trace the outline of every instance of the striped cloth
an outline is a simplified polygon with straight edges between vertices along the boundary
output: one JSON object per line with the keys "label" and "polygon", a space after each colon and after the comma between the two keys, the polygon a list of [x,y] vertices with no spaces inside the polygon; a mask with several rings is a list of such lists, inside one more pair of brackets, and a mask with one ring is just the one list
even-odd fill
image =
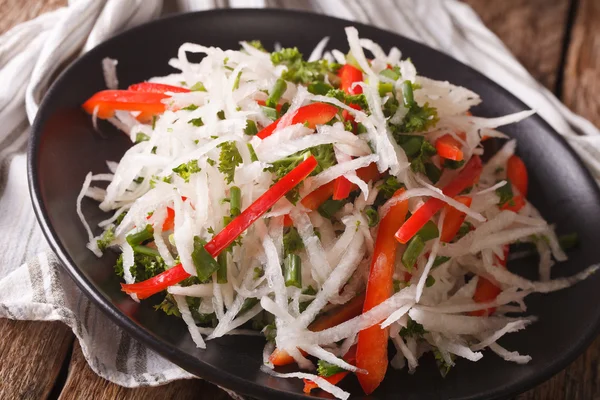
{"label": "striped cloth", "polygon": [[465,4],[452,0],[430,0],[426,2],[414,0],[309,0],[301,2],[293,0],[182,0],[167,2],[160,0],[72,0],[69,6],[44,15],[15,27],[0,38],[0,119],[0,232],[0,317],[25,320],[60,320],[70,326],[80,342],[83,353],[92,369],[99,375],[122,386],[132,387],[163,384],[176,379],[192,378],[190,374],[162,358],[127,335],[100,313],[62,271],[56,258],[48,249],[36,221],[27,197],[25,149],[29,133],[28,126],[35,116],[38,105],[58,68],[78,54],[86,51],[114,34],[169,12],[228,7],[263,7],[300,8],[377,26],[403,35],[443,51],[472,66],[505,87],[544,117],[577,151],[595,177],[600,182],[600,132],[589,122],[569,111],[546,89],[532,78],[508,51],[497,37],[485,28],[475,13]]}

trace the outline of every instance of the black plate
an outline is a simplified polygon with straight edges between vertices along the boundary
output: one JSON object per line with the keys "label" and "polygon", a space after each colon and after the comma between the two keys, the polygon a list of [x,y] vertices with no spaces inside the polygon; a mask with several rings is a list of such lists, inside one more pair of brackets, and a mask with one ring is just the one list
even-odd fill
{"label": "black plate", "polygon": [[[29,149],[29,180],[33,205],[46,237],[72,277],[85,293],[118,324],[139,340],[190,372],[230,389],[262,398],[302,398],[301,383],[296,380],[275,379],[260,372],[262,341],[258,338],[231,337],[210,342],[206,351],[196,350],[182,322],[155,312],[147,302],[139,306],[121,293],[112,269],[114,254],[98,259],[85,247],[87,236],[75,213],[75,200],[87,171],[106,172],[105,159],[117,161],[130,144],[128,138],[104,122],[99,125],[106,138],[94,133],[90,117],[80,110],[80,104],[95,92],[105,88],[100,61],[105,57],[117,58],[120,87],[172,72],[167,63],[181,44],[188,41],[226,48],[237,48],[240,40],[260,39],[270,49],[276,41],[285,46],[297,46],[307,55],[323,36],[331,36],[330,47],[347,50],[343,28],[352,22],[305,13],[271,10],[228,10],[180,15],[156,21],[126,32],[100,45],[73,63],[54,84],[45,98],[35,121]],[[532,356],[534,360],[526,367],[505,362],[486,350],[484,359],[476,363],[461,360],[445,379],[441,378],[431,358],[425,358],[415,376],[392,370],[371,398],[438,399],[472,399],[505,397],[528,389],[557,373],[585,349],[597,334],[600,320],[600,276],[595,275],[573,288],[545,296],[535,295],[528,299],[529,311],[541,319],[524,332],[510,335],[500,344]],[[583,242],[567,263],[554,268],[556,276],[570,275],[600,260],[600,247],[596,244],[600,233],[600,194],[592,178],[565,142],[538,115],[503,130],[519,141],[519,151],[529,170],[531,200],[561,233],[577,231]],[[528,108],[508,92],[472,69],[441,53],[395,34],[360,24],[354,24],[362,35],[381,44],[386,51],[392,46],[400,47],[405,57],[412,57],[421,75],[446,80],[470,88],[481,95],[484,103],[473,112],[482,116],[499,116]],[[84,213],[93,224],[104,218],[94,201],[87,199],[83,205]],[[535,276],[536,262],[531,260],[520,267],[525,275]],[[362,392],[355,381],[350,379],[342,385],[358,397]]]}

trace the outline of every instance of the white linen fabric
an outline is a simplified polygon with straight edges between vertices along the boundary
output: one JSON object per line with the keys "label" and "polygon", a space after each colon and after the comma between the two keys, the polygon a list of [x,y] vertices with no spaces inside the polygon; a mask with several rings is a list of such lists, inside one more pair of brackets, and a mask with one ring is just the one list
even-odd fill
{"label": "white linen fabric", "polygon": [[53,77],[65,63],[117,33],[170,12],[183,12],[226,7],[259,7],[299,8],[372,25],[395,32],[447,53],[480,71],[510,91],[534,109],[562,135],[580,156],[596,179],[600,183],[600,132],[588,121],[570,111],[550,92],[532,78],[510,53],[496,36],[486,28],[469,6],[454,0],[369,0],[181,0],[173,1],[150,0],[75,0],[65,7],[18,25],[0,37],[0,120],[0,232],[0,317],[23,320],[60,320],[70,326],[79,340],[88,363],[97,374],[119,385],[130,387],[158,385],[177,379],[194,377],[137,342],[115,325],[88,300],[62,270],[57,259],[48,248],[35,219],[27,191],[25,150],[29,134],[29,126]]}

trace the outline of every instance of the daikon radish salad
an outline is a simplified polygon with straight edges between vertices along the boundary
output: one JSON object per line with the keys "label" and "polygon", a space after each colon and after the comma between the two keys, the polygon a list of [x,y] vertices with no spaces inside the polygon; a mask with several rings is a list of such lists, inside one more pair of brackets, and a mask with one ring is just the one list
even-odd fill
{"label": "daikon radish salad", "polygon": [[[307,59],[295,48],[282,48],[270,53],[257,41],[242,42],[236,51],[185,43],[169,64],[180,73],[154,78],[119,91],[115,60],[105,59],[103,65],[108,89],[94,94],[83,106],[93,120],[106,119],[129,135],[133,144],[120,161],[106,161],[110,173],[86,176],[78,201],[78,213],[89,234],[89,249],[99,256],[110,247],[120,252],[115,271],[125,281],[121,288],[137,302],[152,296],[161,301],[155,310],[183,319],[195,344],[202,349],[223,335],[265,335],[263,371],[277,377],[305,379],[305,392],[322,389],[343,400],[350,395],[336,385],[349,375],[355,375],[367,395],[379,387],[388,367],[415,371],[422,356],[432,351],[443,375],[449,372],[458,356],[476,362],[485,355],[528,364],[530,356],[499,346],[498,339],[535,323],[535,316],[524,316],[526,295],[568,288],[599,268],[595,265],[569,278],[550,279],[553,264],[567,260],[566,250],[577,239],[571,236],[559,238],[528,199],[528,176],[525,164],[515,153],[517,143],[496,129],[531,116],[532,110],[490,119],[473,116],[468,110],[481,102],[479,95],[465,88],[419,76],[413,64],[396,47],[387,52],[351,27],[345,29],[350,51],[326,50],[327,38],[323,39]],[[507,259],[524,253],[539,252],[539,281],[529,281],[506,270]],[[99,224],[104,233],[95,237],[80,208],[84,196],[97,200],[101,209],[113,215]],[[484,164],[481,158],[484,140],[498,140],[502,148]],[[298,373],[279,373],[276,367],[295,363]],[[205,55],[199,64],[188,61],[190,52]],[[95,181],[108,181],[106,189],[93,186]]]}

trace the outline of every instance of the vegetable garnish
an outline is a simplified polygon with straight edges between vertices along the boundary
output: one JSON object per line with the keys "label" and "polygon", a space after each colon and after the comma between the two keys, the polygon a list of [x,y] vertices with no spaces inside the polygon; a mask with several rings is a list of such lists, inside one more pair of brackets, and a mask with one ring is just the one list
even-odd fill
{"label": "vegetable garnish", "polygon": [[[204,251],[200,250],[200,254],[207,254],[214,258],[224,249],[228,246],[244,231],[288,192],[296,186],[316,168],[317,164],[316,159],[311,156],[300,164],[270,188],[253,203],[234,219],[209,242],[203,246]],[[191,275],[184,270],[182,263],[146,281],[134,284],[122,284],[122,289],[128,294],[136,294],[139,299],[144,299],[182,281]]]}
{"label": "vegetable garnish", "polygon": [[[124,291],[137,301],[153,296],[157,311],[184,321],[195,345],[202,350],[224,335],[265,335],[262,371],[278,377],[304,379],[306,393],[318,388],[344,400],[351,395],[337,386],[346,376],[356,375],[365,393],[376,395],[389,367],[414,371],[421,356],[431,351],[443,377],[450,373],[457,357],[477,361],[491,350],[508,361],[527,363],[530,357],[499,346],[497,339],[528,326],[534,319],[525,315],[524,296],[566,288],[594,273],[597,265],[569,278],[552,279],[552,267],[565,260],[578,241],[576,232],[559,237],[527,198],[529,178],[525,164],[516,154],[516,140],[499,139],[499,128],[532,115],[529,111],[491,119],[474,116],[468,111],[482,99],[469,89],[420,76],[409,59],[401,60],[399,48],[388,53],[350,27],[346,31],[350,51],[326,50],[326,37],[307,59],[294,47],[270,53],[259,41],[243,42],[237,51],[185,43],[170,64],[181,71],[116,90],[116,71],[105,70],[110,90],[98,92],[82,105],[93,121],[103,118],[129,136],[132,145],[119,162],[107,161],[108,174],[87,175],[77,200],[77,213],[88,232],[88,248],[100,258],[105,251],[120,251],[114,268]],[[81,206],[86,196],[100,202],[100,210],[115,213],[98,225],[104,230],[94,237]],[[531,281],[510,272],[506,262],[517,258],[538,263],[539,281]],[[489,158],[482,140],[498,141],[502,148]],[[199,62],[191,62],[185,54],[200,53]],[[108,181],[108,186],[95,187],[95,181]],[[286,365],[288,374],[273,371]]]}
{"label": "vegetable garnish", "polygon": [[[396,201],[406,190],[402,188],[395,193],[390,202],[395,202],[388,211],[379,224],[377,236],[370,269],[363,312],[366,312],[388,299],[392,294],[392,288],[396,250],[399,243],[392,237],[404,221],[408,210],[408,200]],[[379,385],[384,378],[387,367],[387,360],[388,330],[375,325],[365,330],[360,331],[358,335],[357,354],[357,367],[366,370],[369,374],[358,374],[359,381],[366,394],[372,393]]]}

